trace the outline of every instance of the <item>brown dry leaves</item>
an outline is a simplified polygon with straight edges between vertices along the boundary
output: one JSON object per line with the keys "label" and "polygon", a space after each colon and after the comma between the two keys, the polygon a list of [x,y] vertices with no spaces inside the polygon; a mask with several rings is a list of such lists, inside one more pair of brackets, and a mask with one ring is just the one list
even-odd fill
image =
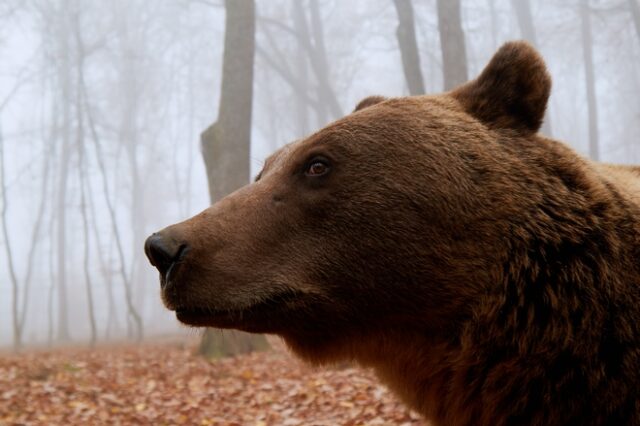
{"label": "brown dry leaves", "polygon": [[255,426],[280,425],[427,425],[417,415],[408,411],[368,372],[353,368],[337,370],[313,369],[296,360],[278,344],[274,350],[210,362],[194,355],[192,346],[185,348],[175,345],[147,345],[131,347],[107,347],[92,351],[77,349],[0,356],[0,425],[144,424],[163,425],[248,425]]}

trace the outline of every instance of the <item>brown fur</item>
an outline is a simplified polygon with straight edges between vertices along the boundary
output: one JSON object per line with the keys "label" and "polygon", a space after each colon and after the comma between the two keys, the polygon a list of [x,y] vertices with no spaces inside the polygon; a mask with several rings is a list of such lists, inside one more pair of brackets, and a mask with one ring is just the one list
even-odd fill
{"label": "brown fur", "polygon": [[[636,168],[591,163],[563,144],[536,134],[543,118],[551,82],[541,59],[528,44],[516,41],[501,48],[478,79],[444,95],[368,100],[356,111],[304,140],[290,144],[269,158],[256,182],[237,191],[191,219],[161,231],[162,238],[187,249],[166,279],[162,297],[184,323],[279,334],[299,356],[316,364],[350,359],[371,367],[407,403],[437,425],[481,425],[640,424],[640,175]],[[319,177],[304,174],[318,157],[330,166],[329,172]]]}

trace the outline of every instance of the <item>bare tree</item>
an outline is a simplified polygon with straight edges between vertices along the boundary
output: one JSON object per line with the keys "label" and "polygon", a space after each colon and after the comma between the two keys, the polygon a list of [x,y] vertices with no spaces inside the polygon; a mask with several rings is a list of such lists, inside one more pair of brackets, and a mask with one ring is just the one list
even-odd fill
{"label": "bare tree", "polygon": [[1,125],[0,128],[0,189],[2,192],[2,208],[0,211],[0,217],[5,244],[4,244],[6,253],[10,279],[11,281],[12,305],[13,335],[14,347],[17,351],[22,343],[21,329],[19,323],[19,300],[18,279],[15,271],[12,247],[10,241],[7,223],[8,201],[7,193],[8,189],[6,183],[4,164],[5,164],[4,153],[4,140]]}
{"label": "bare tree", "polygon": [[294,71],[289,68],[285,55],[278,48],[269,30],[266,27],[262,32],[269,42],[269,46],[268,50],[256,44],[256,53],[267,65],[281,77],[283,81],[287,83],[298,96],[305,101],[307,105],[313,109],[319,117],[326,116],[326,112],[321,110],[321,104],[316,97],[311,95],[305,80],[300,78]]}
{"label": "bare tree", "polygon": [[[201,134],[202,151],[208,177],[210,197],[212,203],[249,182],[250,172],[250,156],[253,83],[253,70],[255,43],[255,5],[253,0],[225,0],[226,20],[221,90],[218,120]],[[201,342],[200,353],[209,356],[221,356],[247,352],[268,346],[264,336],[237,332],[230,332],[224,336],[219,330],[207,329]]]}
{"label": "bare tree", "polygon": [[[308,12],[304,7],[305,1],[292,2],[292,14],[294,23],[292,27],[278,20],[265,17],[258,17],[257,22],[260,26],[262,35],[268,44],[268,48],[263,47],[258,43],[255,48],[257,56],[290,86],[296,97],[299,106],[301,101],[315,112],[318,126],[325,126],[329,120],[338,118],[344,115],[335,91],[330,79],[329,63],[324,40],[324,31],[318,1],[314,0],[309,3]],[[276,29],[293,38],[297,47],[294,55],[288,54],[280,48],[280,40],[272,34],[272,29]],[[313,75],[313,79],[306,73],[307,65]],[[298,117],[304,122],[305,118],[300,117],[301,109],[297,108]],[[295,58],[292,67],[290,56]],[[306,130],[299,133],[306,134]],[[303,129],[307,126],[302,124]]]}
{"label": "bare tree", "polygon": [[139,47],[142,29],[131,22],[131,15],[122,10],[128,7],[127,2],[115,2],[116,13],[123,15],[118,20],[118,50],[120,54],[118,58],[118,88],[120,92],[120,113],[118,119],[118,139],[122,144],[128,165],[131,191],[130,192],[131,207],[129,211],[133,246],[131,251],[128,274],[134,304],[140,305],[145,294],[142,290],[145,284],[140,273],[141,267],[141,255],[139,247],[144,238],[143,190],[139,165],[140,134],[138,120],[141,109],[141,98],[143,78],[139,65],[140,58]]}
{"label": "bare tree", "polygon": [[488,0],[488,5],[490,14],[491,24],[492,46],[494,50],[498,48],[497,36],[498,20],[498,16],[495,5],[495,0]]}
{"label": "bare tree", "polygon": [[122,280],[125,294],[125,300],[130,327],[134,338],[139,341],[142,340],[144,331],[142,319],[135,306],[133,300],[131,283],[126,271],[126,262],[121,235],[116,216],[115,208],[111,199],[106,168],[101,144],[88,101],[87,91],[82,68],[80,71],[80,85],[79,89],[82,95],[81,99],[86,113],[87,123],[94,146],[95,154],[102,183],[102,190],[107,208],[119,262],[118,272]]}
{"label": "bare tree", "polygon": [[[308,103],[300,91],[294,90],[294,95],[296,104],[295,111],[297,118],[296,122],[298,127],[298,134],[300,137],[308,135],[309,130],[309,114]],[[303,49],[304,45],[301,41],[301,36],[304,37],[304,33],[307,32],[306,20],[303,5],[301,1],[294,1],[292,4],[292,11],[296,40],[295,38],[296,45]],[[304,88],[308,87],[309,83],[308,72],[308,59],[306,55],[296,55],[294,61],[295,75],[299,81],[299,84]]]}
{"label": "bare tree", "polygon": [[23,338],[28,309],[28,304],[36,254],[42,222],[43,222],[47,196],[50,156],[43,155],[42,182],[39,205],[33,227],[27,256],[27,260],[22,288],[22,296],[20,292],[20,288],[14,264],[14,259],[7,222],[8,203],[6,183],[4,168],[4,150],[2,130],[0,126],[0,187],[2,191],[2,209],[0,213],[5,244],[5,249],[12,289],[13,300],[12,305],[13,329],[13,346],[16,351],[20,350],[23,344]]}
{"label": "bare tree", "polygon": [[[95,345],[97,338],[97,331],[93,295],[92,283],[90,267],[90,248],[91,244],[89,230],[87,199],[87,185],[86,158],[84,142],[84,131],[81,122],[78,122],[77,143],[80,179],[80,198],[84,248],[83,259],[83,267],[85,280],[85,284],[89,322],[91,334],[90,342],[91,346]],[[81,119],[81,113],[78,113],[79,119]]]}
{"label": "bare tree", "polygon": [[[55,306],[56,276],[56,258],[54,246],[55,242],[55,224],[57,219],[57,215],[55,209],[51,209],[51,213],[49,218],[48,235],[49,244],[48,263],[48,273],[49,279],[47,295],[47,317],[48,321],[47,340],[47,345],[52,346],[54,341],[55,323],[55,317],[54,312]],[[54,113],[51,125],[53,128],[58,129],[58,117],[55,99],[51,101],[52,107],[51,109]],[[52,149],[51,155],[57,157],[56,152],[57,138],[54,138],[51,145]],[[57,195],[54,191],[50,191],[50,205],[55,205]],[[52,175],[56,176],[56,163],[52,160]],[[53,186],[55,182],[50,183]]]}
{"label": "bare tree", "polygon": [[6,182],[5,169],[4,146],[4,137],[1,119],[2,112],[23,82],[19,79],[4,100],[0,104],[0,186],[2,207],[0,210],[0,220],[4,241],[5,250],[11,284],[12,304],[13,345],[16,351],[20,349],[22,345],[22,337],[23,327],[20,318],[20,301],[18,277],[15,270],[14,255],[10,239],[8,227],[8,199],[7,195],[8,189]]}
{"label": "bare tree", "polygon": [[519,27],[523,38],[531,43],[535,46],[538,46],[537,39],[532,16],[530,0],[512,0],[512,6],[515,12]]}
{"label": "bare tree", "polygon": [[638,0],[628,0],[628,4],[631,12],[634,25],[638,39],[639,41],[640,39],[640,7],[638,3]]}
{"label": "bare tree", "polygon": [[85,54],[84,45],[80,31],[80,22],[79,11],[76,11],[73,18],[73,28],[75,39],[76,55],[76,100],[75,104],[76,118],[76,147],[78,154],[81,213],[84,244],[83,265],[90,331],[90,345],[94,346],[97,339],[97,330],[94,306],[92,282],[90,268],[90,240],[87,201],[87,162],[86,155],[84,121],[82,109],[83,103],[82,97],[83,75]]}
{"label": "bare tree", "polygon": [[57,129],[52,125],[48,137],[43,137],[45,147],[42,162],[42,172],[40,194],[36,217],[32,230],[30,242],[27,256],[27,260],[23,283],[23,292],[19,318],[19,325],[20,335],[23,336],[28,310],[28,302],[30,298],[31,285],[36,262],[36,255],[38,246],[41,239],[41,230],[45,215],[48,197],[50,168],[52,159],[54,153],[52,148],[57,138]]}
{"label": "bare tree", "polygon": [[461,19],[460,0],[437,0],[437,5],[438,23],[443,62],[443,72],[444,90],[448,91],[467,81],[468,77],[465,41],[464,34],[461,23]]}
{"label": "bare tree", "polygon": [[[310,56],[310,60],[318,83],[317,89],[318,97],[321,106],[327,106],[332,119],[336,119],[344,115],[330,81],[330,72],[328,62],[328,57],[325,46],[325,39],[323,25],[319,8],[318,0],[310,0],[310,11],[311,33],[313,37],[313,47],[309,46],[308,52]],[[324,122],[320,122],[318,126],[324,126],[328,120],[324,120]]]}
{"label": "bare tree", "polygon": [[[316,101],[312,102],[317,116],[318,126],[325,126],[329,120],[343,116],[343,112],[340,106],[334,89],[330,81],[329,63],[325,45],[324,29],[317,0],[309,0],[309,18],[301,3],[294,7],[295,29],[276,21],[261,19],[262,23],[273,25],[295,37],[297,42],[306,54],[316,81]],[[306,84],[287,68],[286,63],[277,64],[258,47],[258,52],[296,91],[300,95],[308,91]],[[274,52],[271,48],[277,46],[269,32],[265,30],[265,34],[270,41],[270,53]]]}
{"label": "bare tree", "polygon": [[397,12],[399,21],[396,33],[399,45],[402,61],[405,78],[411,95],[418,95],[426,93],[420,63],[420,57],[416,39],[413,7],[410,0],[394,0],[395,7]]}
{"label": "bare tree", "polygon": [[579,5],[580,11],[581,33],[583,52],[588,113],[589,141],[589,155],[592,160],[599,161],[598,123],[598,116],[596,95],[592,46],[592,34],[590,18],[590,9],[589,0],[581,0]]}
{"label": "bare tree", "polygon": [[[113,288],[113,278],[114,274],[110,266],[109,261],[112,251],[112,244],[106,255],[103,253],[98,225],[95,203],[92,195],[94,191],[91,184],[91,180],[87,178],[87,198],[89,206],[89,215],[92,219],[92,230],[98,253],[99,264],[102,275],[105,280],[104,285],[106,287],[107,299],[107,318],[105,322],[105,337],[108,341],[114,331],[120,329],[117,313],[115,298]],[[109,242],[113,242],[112,238]]]}
{"label": "bare tree", "polygon": [[68,14],[69,2],[63,1],[54,19],[55,31],[59,53],[60,63],[58,69],[58,77],[61,90],[61,95],[62,112],[61,116],[62,124],[61,146],[59,162],[59,171],[56,206],[57,214],[56,232],[57,250],[57,284],[58,306],[58,333],[57,338],[62,341],[69,340],[70,336],[69,330],[66,267],[67,266],[66,229],[67,218],[66,213],[67,194],[71,155],[71,106],[72,92],[70,55],[71,51],[69,36],[69,18]]}

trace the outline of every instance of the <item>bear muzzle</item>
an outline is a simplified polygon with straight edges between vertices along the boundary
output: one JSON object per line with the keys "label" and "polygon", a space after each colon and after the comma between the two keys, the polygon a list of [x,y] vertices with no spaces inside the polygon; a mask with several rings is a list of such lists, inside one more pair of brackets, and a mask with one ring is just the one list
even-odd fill
{"label": "bear muzzle", "polygon": [[160,231],[149,236],[145,242],[145,252],[151,264],[159,270],[161,286],[164,289],[171,281],[171,275],[177,265],[182,261],[189,250],[188,244],[181,244],[172,238],[165,235]]}

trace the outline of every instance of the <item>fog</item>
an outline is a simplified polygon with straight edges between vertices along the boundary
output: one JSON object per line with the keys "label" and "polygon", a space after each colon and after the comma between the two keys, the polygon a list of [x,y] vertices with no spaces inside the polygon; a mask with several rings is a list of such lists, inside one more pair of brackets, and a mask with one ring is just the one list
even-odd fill
{"label": "fog", "polygon": [[[0,346],[80,344],[188,333],[161,304],[157,272],[148,264],[142,249],[147,234],[206,209],[210,201],[207,176],[199,137],[218,117],[225,31],[225,5],[219,0],[109,1],[85,0],[0,0],[0,215]],[[280,146],[305,136],[352,110],[359,100],[369,95],[400,96],[442,92],[458,74],[474,78],[503,41],[526,38],[543,54],[554,82],[543,132],[570,145],[582,154],[605,162],[640,163],[640,119],[640,15],[637,0],[460,0],[461,39],[452,32],[447,7],[433,0],[350,0],[257,0],[253,76],[250,175],[243,176],[247,183],[259,171],[266,156]],[[405,57],[400,45],[405,39],[397,31],[403,5],[412,4],[412,24],[419,58]],[[456,63],[442,54],[451,48]]]}

